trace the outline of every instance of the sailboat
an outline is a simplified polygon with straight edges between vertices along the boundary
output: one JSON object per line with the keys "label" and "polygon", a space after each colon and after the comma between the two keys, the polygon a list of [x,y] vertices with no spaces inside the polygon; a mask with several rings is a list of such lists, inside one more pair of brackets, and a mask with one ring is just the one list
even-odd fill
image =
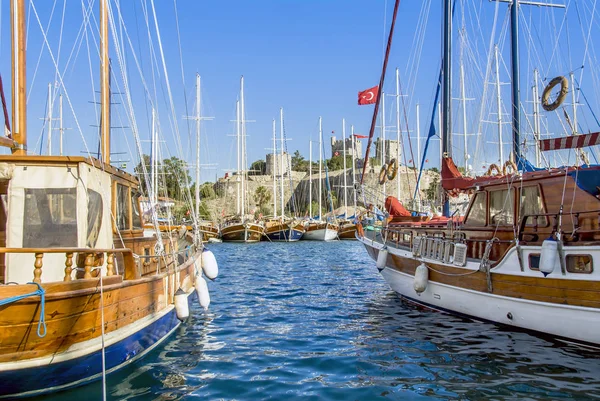
{"label": "sailboat", "polygon": [[264,232],[264,227],[262,222],[258,221],[251,215],[246,214],[247,199],[246,192],[247,165],[246,156],[246,125],[245,114],[244,91],[244,77],[242,76],[240,82],[240,100],[236,104],[236,134],[238,146],[238,150],[237,161],[238,165],[236,177],[238,181],[238,213],[234,216],[227,217],[220,227],[221,239],[226,242],[242,242],[246,243],[259,242]]}
{"label": "sailboat", "polygon": [[[365,246],[380,272],[392,289],[406,299],[423,305],[538,333],[542,335],[595,346],[600,346],[600,271],[594,267],[600,263],[600,233],[598,225],[598,215],[600,208],[600,166],[583,165],[544,169],[533,169],[520,150],[520,123],[518,22],[520,5],[514,0],[511,5],[513,153],[517,169],[502,169],[494,175],[475,177],[463,177],[452,160],[448,139],[451,134],[450,92],[452,0],[444,0],[443,118],[441,130],[443,142],[442,183],[446,196],[463,192],[470,193],[470,204],[464,218],[450,217],[447,196],[444,208],[444,217],[424,222],[397,222],[386,225],[380,234],[365,232],[360,225],[358,238]],[[573,149],[600,144],[600,133],[594,133],[541,140],[537,143],[541,150]],[[545,110],[554,110],[560,106],[567,93],[564,76],[549,82],[541,98]],[[548,95],[556,85],[561,85],[561,92],[554,102],[550,102]],[[389,41],[392,37],[398,2],[396,3]],[[387,55],[380,82],[382,86],[387,62]]]}
{"label": "sailboat", "polygon": [[0,156],[0,189],[2,196],[0,219],[0,396],[7,397],[38,395],[93,381],[140,358],[171,334],[189,314],[187,298],[202,275],[200,244],[183,243],[177,238],[147,237],[143,235],[143,223],[139,203],[140,184],[136,177],[110,165],[110,97],[108,59],[108,5],[106,0],[100,1],[101,115],[101,159],[77,156],[29,156],[27,150],[25,0],[12,1],[13,91],[12,128],[10,135],[0,138],[0,143],[11,148],[13,154]]}
{"label": "sailboat", "polygon": [[352,178],[353,183],[352,187],[354,195],[353,197],[354,213],[352,216],[348,216],[347,187],[347,170],[346,161],[347,157],[346,148],[346,126],[345,119],[343,119],[342,124],[343,155],[344,159],[343,161],[344,177],[343,182],[344,214],[339,226],[339,230],[338,235],[339,239],[348,240],[356,240],[356,224],[354,220],[356,216],[356,196],[354,188],[355,186],[355,149],[354,145],[355,141],[353,126],[351,132],[352,154]]}
{"label": "sailboat", "polygon": [[[295,219],[285,216],[284,194],[284,168],[283,164],[285,159],[284,146],[285,141],[283,123],[283,107],[280,110],[280,128],[281,156],[279,165],[280,181],[280,197],[279,195],[281,215],[277,216],[277,197],[276,178],[277,174],[276,163],[276,137],[275,120],[273,120],[273,142],[274,146],[273,161],[273,183],[274,217],[264,221],[265,226],[264,235],[267,240],[275,242],[293,242],[301,239],[305,231],[303,224]],[[290,181],[292,174],[288,173]]]}
{"label": "sailboat", "polygon": [[330,218],[323,219],[321,215],[322,213],[322,149],[322,118],[319,116],[319,178],[318,209],[318,218],[313,220],[312,205],[312,145],[311,147],[309,167],[309,177],[311,192],[309,203],[310,219],[305,224],[305,231],[303,239],[308,240],[330,241],[336,239],[338,234],[339,226],[333,222],[330,221]]}

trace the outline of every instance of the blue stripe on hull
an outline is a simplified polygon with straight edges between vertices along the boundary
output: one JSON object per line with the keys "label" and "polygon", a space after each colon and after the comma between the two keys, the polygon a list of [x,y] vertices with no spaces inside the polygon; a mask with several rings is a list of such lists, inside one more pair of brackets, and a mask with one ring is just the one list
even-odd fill
{"label": "blue stripe on hull", "polygon": [[[15,395],[26,393],[42,394],[53,388],[64,388],[76,385],[81,385],[99,378],[102,372],[101,349],[91,354],[70,360],[39,367],[0,372],[0,396]],[[174,309],[168,313],[139,331],[105,349],[106,370],[115,370],[123,366],[162,340],[180,324]]]}
{"label": "blue stripe on hull", "polygon": [[297,241],[305,234],[301,231],[290,229],[288,230],[283,230],[270,233],[265,235],[268,239],[275,242],[284,241]]}

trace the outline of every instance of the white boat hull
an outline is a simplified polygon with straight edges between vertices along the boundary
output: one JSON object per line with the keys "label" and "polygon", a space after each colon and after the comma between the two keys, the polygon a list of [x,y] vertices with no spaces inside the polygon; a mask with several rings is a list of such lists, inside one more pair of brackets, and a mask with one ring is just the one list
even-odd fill
{"label": "white boat hull", "polygon": [[329,241],[337,239],[337,230],[327,228],[325,229],[319,229],[305,232],[302,239],[304,240],[327,241]]}
{"label": "white boat hull", "polygon": [[[596,345],[600,344],[600,313],[597,308],[593,308],[536,301],[513,297],[502,296],[484,292],[454,286],[429,280],[426,289],[421,293],[417,293],[414,288],[414,276],[400,271],[390,266],[390,262],[392,258],[388,257],[387,265],[381,270],[381,274],[392,289],[403,297],[432,308],[451,312],[501,324],[538,332],[554,337],[558,337]],[[368,248],[381,249],[381,244],[362,237],[358,239]],[[406,258],[406,251],[388,248],[389,254],[395,258]]]}

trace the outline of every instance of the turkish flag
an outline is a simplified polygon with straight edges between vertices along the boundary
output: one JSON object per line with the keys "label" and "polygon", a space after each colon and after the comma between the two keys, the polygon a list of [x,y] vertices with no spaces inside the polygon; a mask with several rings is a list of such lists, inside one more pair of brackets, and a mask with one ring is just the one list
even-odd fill
{"label": "turkish flag", "polygon": [[374,104],[376,101],[378,94],[379,88],[378,84],[377,86],[371,88],[358,93],[358,105],[363,105]]}
{"label": "turkish flag", "polygon": [[368,135],[366,135],[354,134],[354,137],[359,138],[368,138]]}

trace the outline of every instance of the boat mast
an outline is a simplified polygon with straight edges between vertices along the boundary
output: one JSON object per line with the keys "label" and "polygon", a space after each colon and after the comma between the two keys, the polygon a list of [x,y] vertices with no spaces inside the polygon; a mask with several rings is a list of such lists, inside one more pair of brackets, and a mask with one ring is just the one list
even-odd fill
{"label": "boat mast", "polygon": [[354,133],[354,127],[355,126],[351,125],[352,150],[352,167],[353,189],[353,200],[354,212],[354,216],[356,216],[356,207],[357,203],[356,190],[356,185],[355,166],[356,150],[355,143],[356,139]]}
{"label": "boat mast", "polygon": [[63,120],[63,101],[62,94],[63,93],[59,94],[59,141],[60,141],[59,146],[59,150],[61,157],[63,154],[63,135],[64,131]]}
{"label": "boat mast", "polygon": [[241,213],[243,218],[245,214],[245,176],[246,172],[245,145],[245,113],[244,90],[244,78],[242,75],[240,82],[240,106],[241,128],[241,166],[242,170],[241,181]]}
{"label": "boat mast", "polygon": [[[417,168],[420,172],[421,168],[421,159],[420,136],[420,106],[417,102],[416,109],[416,115],[417,147]],[[419,188],[419,181],[416,184],[417,189],[416,193],[416,197],[418,201],[417,211],[420,211],[421,205],[421,200]]]}
{"label": "boat mast", "polygon": [[535,150],[535,159],[536,167],[540,167],[541,157],[541,153],[539,145],[539,140],[541,139],[539,104],[538,81],[539,77],[539,73],[537,69],[534,69],[534,85],[532,89],[533,91],[533,104],[534,108],[533,113],[534,130]]}
{"label": "boat mast", "polygon": [[511,84],[512,82],[512,122],[514,159],[518,168],[520,168],[522,163],[520,149],[520,77],[519,54],[519,45],[518,41],[519,25],[519,0],[512,0],[510,20],[511,22],[511,49],[512,71]]}
{"label": "boat mast", "polygon": [[464,74],[464,67],[461,56],[460,72],[461,96],[463,119],[463,135],[464,157],[464,163],[465,173],[468,174],[469,170],[468,159],[469,161],[468,146],[467,122],[466,101],[465,79]]}
{"label": "boat mast", "polygon": [[48,104],[47,116],[48,126],[48,155],[52,155],[52,105],[52,84],[48,82],[48,96],[47,100]]}
{"label": "boat mast", "polygon": [[237,150],[237,155],[236,160],[237,164],[236,177],[236,214],[240,215],[241,211],[240,204],[240,178],[241,180],[240,173],[241,175],[240,166],[240,144],[241,140],[240,129],[240,110],[239,99],[236,103],[236,128]]}
{"label": "boat mast", "polygon": [[151,163],[150,167],[151,169],[150,173],[151,181],[152,195],[151,204],[153,208],[157,203],[158,192],[157,185],[157,142],[155,113],[155,109],[152,107],[152,115],[151,138]]}
{"label": "boat mast", "polygon": [[200,134],[201,112],[201,79],[199,74],[196,74],[196,174],[195,197],[195,208],[196,222],[200,220],[200,152]]}
{"label": "boat mast", "polygon": [[277,197],[276,176],[276,154],[277,156],[276,147],[276,122],[274,118],[272,121],[273,145],[272,171],[273,177],[273,216],[277,218]]}
{"label": "boat mast", "polygon": [[399,170],[400,166],[400,147],[401,143],[400,120],[400,89],[399,70],[400,69],[396,68],[396,122],[397,144],[396,161],[398,168],[396,179],[397,181],[397,195],[396,197],[399,201],[401,190],[401,182],[400,177],[401,175]]}
{"label": "boat mast", "polygon": [[343,162],[344,176],[343,180],[344,190],[344,217],[347,217],[347,176],[346,153],[346,146],[345,123],[345,119],[343,119],[342,121],[342,125],[343,147]]}
{"label": "boat mast", "polygon": [[502,163],[504,162],[503,151],[502,128],[502,124],[501,89],[501,84],[499,76],[499,50],[497,44],[495,47],[495,72],[496,76],[497,98],[497,113],[498,135],[498,140],[499,162]]}
{"label": "boat mast", "polygon": [[322,215],[322,117],[319,117],[319,199],[318,204],[319,220],[323,219],[322,218],[321,213]]}
{"label": "boat mast", "polygon": [[[444,7],[443,54],[443,101],[442,126],[441,130],[442,140],[442,158],[451,157],[451,70],[451,49],[452,27],[452,0],[445,0]],[[449,216],[449,201],[447,195],[442,190],[443,208],[443,216]]]}
{"label": "boat mast", "polygon": [[283,108],[280,108],[280,131],[281,149],[280,172],[280,202],[281,216],[282,220],[285,216],[284,209],[284,180],[283,178],[284,174],[284,170],[283,166],[284,162],[284,143],[283,120]]}
{"label": "boat mast", "polygon": [[309,140],[309,217],[311,220],[313,216],[312,211],[312,159],[312,140]]}
{"label": "boat mast", "polygon": [[[381,153],[381,163],[382,167],[385,163],[386,157],[386,138],[385,129],[386,131],[385,122],[385,92],[382,92],[381,105],[382,109],[381,116],[381,136],[382,140]],[[383,184],[383,194],[385,200],[386,194],[386,181]]]}
{"label": "boat mast", "polygon": [[101,150],[102,162],[105,164],[110,164],[110,95],[109,78],[108,25],[108,9],[107,0],[100,0],[100,26],[101,36],[100,40],[101,44],[100,48],[101,54],[101,127]]}
{"label": "boat mast", "polygon": [[12,117],[13,127],[12,138],[14,142],[12,149],[13,155],[25,155],[27,150],[27,132],[26,109],[26,67],[25,0],[11,0],[11,10],[12,28],[11,32],[12,54]]}

